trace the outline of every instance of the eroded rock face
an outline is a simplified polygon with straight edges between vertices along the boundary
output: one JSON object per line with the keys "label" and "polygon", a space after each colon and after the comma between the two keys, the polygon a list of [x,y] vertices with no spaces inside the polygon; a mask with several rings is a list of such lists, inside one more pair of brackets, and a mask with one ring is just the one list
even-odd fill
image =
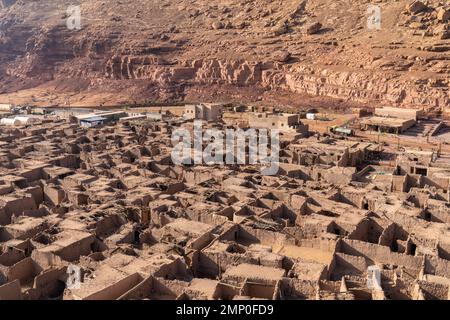
{"label": "eroded rock face", "polygon": [[440,25],[434,29],[433,32],[434,35],[439,37],[442,40],[450,39],[450,29],[449,25]]}
{"label": "eroded rock face", "polygon": [[390,105],[404,106],[419,105],[426,106],[432,109],[448,105],[449,101],[445,87],[432,87],[428,82],[419,83],[407,80],[398,79],[394,74],[389,77],[375,77],[371,74],[366,72],[343,72],[327,69],[318,69],[305,66],[301,66],[296,68],[290,73],[286,75],[286,86],[291,90],[297,92],[305,92],[313,95],[334,97],[339,98],[346,97],[351,100],[365,103],[370,102],[376,103],[379,102]]}
{"label": "eroded rock face", "polygon": [[[162,0],[107,3],[95,0],[81,2],[82,30],[69,30],[66,25],[68,0],[56,5],[51,1],[44,0],[37,2],[16,2],[0,10],[0,82],[3,93],[45,84],[49,81],[69,83],[70,81],[88,83],[87,89],[133,92],[137,85],[160,90],[167,99],[183,99],[183,88],[201,85],[232,85],[251,90],[256,87],[271,90],[282,90],[373,104],[386,104],[439,110],[449,105],[449,54],[447,11],[439,1],[403,1],[383,3],[381,31],[367,29],[367,2],[353,0],[351,10],[327,0],[303,1],[292,0],[282,1],[259,0],[252,2],[234,0],[225,5],[218,1],[197,1],[195,9],[186,0],[178,0],[168,3]],[[123,100],[150,100],[141,89],[142,96],[124,96]]]}
{"label": "eroded rock face", "polygon": [[438,108],[448,104],[448,95],[444,84],[431,84],[426,81],[412,81],[408,79],[399,79],[395,74],[376,77],[370,72],[364,71],[343,72],[325,68],[312,67],[305,65],[297,65],[290,69],[271,63],[256,63],[247,61],[206,59],[183,61],[180,66],[167,66],[156,64],[149,64],[145,61],[127,58],[115,63],[115,67],[109,67],[111,77],[118,79],[144,79],[168,85],[187,82],[193,84],[231,84],[241,86],[249,86],[256,85],[268,88],[281,88],[300,93],[337,98],[344,98],[362,103],[371,102],[402,106],[426,106],[430,108]]}
{"label": "eroded rock face", "polygon": [[413,1],[406,6],[407,11],[411,13],[416,14],[421,12],[427,9],[427,6],[421,1],[416,0],[414,1]]}
{"label": "eroded rock face", "polygon": [[440,8],[437,14],[437,19],[441,22],[446,22],[450,20],[450,8]]}

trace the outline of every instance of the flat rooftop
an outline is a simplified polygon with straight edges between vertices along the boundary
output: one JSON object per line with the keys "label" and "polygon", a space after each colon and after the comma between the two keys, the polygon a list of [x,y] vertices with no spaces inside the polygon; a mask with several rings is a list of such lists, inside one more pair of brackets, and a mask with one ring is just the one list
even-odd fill
{"label": "flat rooftop", "polygon": [[395,118],[379,117],[375,116],[366,119],[362,119],[361,122],[363,124],[370,125],[374,125],[378,126],[387,127],[402,128],[404,124],[415,119],[408,119],[410,120]]}

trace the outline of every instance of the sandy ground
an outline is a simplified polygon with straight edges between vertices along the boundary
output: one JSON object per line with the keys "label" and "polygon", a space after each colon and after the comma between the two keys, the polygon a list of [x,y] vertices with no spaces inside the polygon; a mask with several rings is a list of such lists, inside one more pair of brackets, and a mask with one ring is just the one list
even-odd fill
{"label": "sandy ground", "polygon": [[291,258],[295,258],[313,261],[321,263],[328,265],[330,264],[333,258],[333,253],[313,248],[306,247],[290,246],[283,246],[279,248],[273,248],[274,252],[280,254],[285,255]]}

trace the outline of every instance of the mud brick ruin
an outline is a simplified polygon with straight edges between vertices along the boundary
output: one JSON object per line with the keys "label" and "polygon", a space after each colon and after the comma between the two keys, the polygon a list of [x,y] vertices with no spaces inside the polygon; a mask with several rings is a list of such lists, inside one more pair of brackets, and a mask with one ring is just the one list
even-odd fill
{"label": "mud brick ruin", "polygon": [[[448,299],[450,284],[450,174],[448,154],[409,149],[395,152],[393,160],[383,165],[372,161],[388,151],[382,144],[309,133],[299,116],[264,114],[260,126],[278,126],[282,132],[279,171],[275,176],[263,176],[256,165],[227,166],[173,165],[171,157],[171,133],[178,127],[192,127],[192,110],[205,118],[204,112],[215,108],[186,106],[187,118],[168,116],[161,120],[130,116],[91,127],[84,127],[77,118],[39,117],[31,124],[0,125],[0,299],[304,299],[354,300],[361,299]],[[204,128],[242,127],[244,122],[260,117],[261,113],[242,113],[220,108],[221,121],[213,111],[214,122],[204,122]],[[75,275],[80,283],[69,285]]]}

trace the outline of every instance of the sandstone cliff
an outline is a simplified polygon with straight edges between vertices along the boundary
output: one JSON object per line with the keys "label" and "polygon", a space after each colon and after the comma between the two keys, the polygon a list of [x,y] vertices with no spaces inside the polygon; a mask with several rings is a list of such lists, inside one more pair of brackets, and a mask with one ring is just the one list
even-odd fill
{"label": "sandstone cliff", "polygon": [[[74,1],[3,1],[0,5],[0,100],[20,98],[38,103],[63,103],[69,96],[73,105],[106,100],[113,94],[120,97],[117,102],[167,101],[184,100],[187,91],[197,87],[207,91],[208,86],[234,86],[244,90],[282,91],[341,99],[345,101],[375,105],[384,104],[440,111],[449,106],[450,53],[449,8],[446,1],[428,1],[427,5],[419,1],[376,1],[376,9],[367,0],[331,0],[233,0],[221,1],[157,0],[111,1],[83,0],[78,2],[81,15],[80,28],[69,28],[75,13],[67,9]],[[380,10],[380,20],[376,19],[376,10]]]}

